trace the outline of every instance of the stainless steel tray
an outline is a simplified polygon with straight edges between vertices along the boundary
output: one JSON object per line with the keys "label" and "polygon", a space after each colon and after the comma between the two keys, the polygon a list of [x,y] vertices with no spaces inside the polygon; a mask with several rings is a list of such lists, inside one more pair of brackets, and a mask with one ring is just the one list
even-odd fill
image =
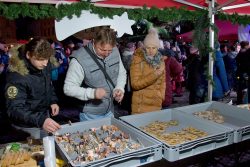
{"label": "stainless steel tray", "polygon": [[68,162],[70,166],[82,166],[80,167],[89,166],[93,167],[106,166],[125,166],[123,167],[132,166],[138,166],[150,163],[156,161],[160,160],[162,157],[162,144],[158,141],[148,136],[134,128],[114,118],[107,118],[103,119],[76,123],[69,125],[63,125],[62,128],[55,133],[57,135],[68,133],[78,132],[76,131],[82,132],[91,128],[97,128],[103,125],[113,125],[117,126],[120,130],[129,134],[132,140],[136,141],[140,141],[143,146],[144,147],[137,150],[125,153],[102,159],[79,165],[74,164],[72,160],[71,160],[69,156],[61,145],[61,144],[56,141],[56,147],[64,159]]}
{"label": "stainless steel tray", "polygon": [[235,129],[234,130],[234,143],[237,143],[246,140],[250,138],[250,114],[249,110],[240,108],[235,106],[222,103],[213,101],[209,102],[192,105],[176,108],[174,109],[193,115],[194,112],[216,109],[224,118],[224,123],[220,123],[221,125]]}
{"label": "stainless steel tray", "polygon": [[176,145],[170,145],[165,142],[160,140],[163,144],[163,157],[169,161],[174,161],[178,160],[195,155],[228,145],[233,143],[233,129],[215,124],[213,124],[208,121],[204,121],[200,119],[193,117],[192,115],[170,109],[165,110],[147,113],[120,117],[120,119],[133,126],[139,129],[145,133],[152,136],[140,128],[145,126],[152,122],[157,121],[163,121],[178,120],[179,122],[178,126],[170,128],[170,132],[174,132],[186,127],[189,126],[199,129],[208,133],[206,137],[199,138],[195,140]]}

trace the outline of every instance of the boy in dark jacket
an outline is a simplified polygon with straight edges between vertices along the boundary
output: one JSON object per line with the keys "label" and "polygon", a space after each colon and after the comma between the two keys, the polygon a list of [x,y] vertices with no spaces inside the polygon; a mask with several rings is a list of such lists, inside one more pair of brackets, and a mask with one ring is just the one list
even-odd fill
{"label": "boy in dark jacket", "polygon": [[60,128],[60,125],[51,118],[50,117],[50,113],[52,117],[58,115],[59,111],[59,107],[57,104],[57,98],[55,95],[51,80],[51,67],[50,58],[54,55],[54,51],[46,40],[39,38],[35,38],[25,45],[21,46],[16,53],[13,50],[9,65],[9,70],[7,74],[5,91],[6,99],[6,103],[7,113],[11,120],[14,127],[22,130],[29,133],[32,137],[37,138],[42,138],[44,134],[41,133],[40,128],[41,128],[47,132],[51,132],[52,133],[56,131]]}

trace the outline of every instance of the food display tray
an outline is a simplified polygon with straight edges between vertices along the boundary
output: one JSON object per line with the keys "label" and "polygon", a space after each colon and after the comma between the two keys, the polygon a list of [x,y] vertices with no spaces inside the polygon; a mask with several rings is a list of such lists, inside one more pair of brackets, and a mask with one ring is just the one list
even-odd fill
{"label": "food display tray", "polygon": [[[189,114],[184,113],[179,111],[176,111],[172,109],[166,109],[168,110],[158,111],[152,112],[134,115],[120,117],[120,119],[149,135],[157,139],[163,143],[163,158],[169,161],[174,161],[182,159],[212,150],[223,147],[229,145],[233,143],[233,129],[226,127],[210,123],[209,121],[205,121],[196,118]],[[153,136],[142,129],[141,128],[155,121],[169,121],[171,120],[178,120],[179,123],[178,126],[172,127],[166,131],[173,132],[178,131],[186,127],[191,126],[200,130],[205,131],[208,135],[205,137],[199,138],[195,140],[175,145],[170,145],[163,141]]]}
{"label": "food display tray", "polygon": [[109,166],[117,166],[122,167],[135,166],[139,166],[153,162],[162,159],[162,144],[158,141],[151,137],[128,125],[123,122],[112,117],[113,118],[107,118],[96,120],[83,122],[73,123],[70,125],[62,125],[62,128],[55,133],[55,135],[58,135],[67,133],[82,132],[88,129],[101,127],[103,125],[114,125],[118,127],[122,132],[128,133],[131,139],[138,142],[144,146],[138,150],[132,151],[125,153],[119,154],[109,157],[103,159],[97,160],[79,165],[74,164],[67,153],[60,143],[55,140],[57,149],[61,155],[70,166],[92,167]]}
{"label": "food display tray", "polygon": [[219,124],[235,129],[234,130],[234,143],[237,143],[246,140],[250,138],[250,114],[249,110],[240,108],[235,106],[222,103],[220,102],[213,101],[209,102],[201,103],[198,104],[175,108],[176,109],[180,111],[188,113],[193,115],[194,112],[196,112],[214,109],[218,111],[220,115],[224,116],[224,122]]}

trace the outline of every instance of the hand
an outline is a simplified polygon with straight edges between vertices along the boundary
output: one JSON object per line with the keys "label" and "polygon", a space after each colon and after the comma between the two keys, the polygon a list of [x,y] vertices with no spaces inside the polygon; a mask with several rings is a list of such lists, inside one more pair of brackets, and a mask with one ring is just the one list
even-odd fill
{"label": "hand", "polygon": [[102,88],[96,88],[95,93],[95,99],[104,99],[102,98],[106,96],[106,90]]}
{"label": "hand", "polygon": [[224,97],[230,96],[230,90],[228,90],[228,91],[224,93]]}
{"label": "hand", "polygon": [[123,99],[124,95],[123,91],[122,91],[119,89],[115,89],[113,92],[113,96],[115,100],[119,103],[121,103],[121,102]]}
{"label": "hand", "polygon": [[44,122],[43,127],[44,130],[48,132],[52,133],[56,131],[62,127],[56,122],[52,119],[51,118],[47,118]]}
{"label": "hand", "polygon": [[54,116],[58,115],[59,113],[59,106],[56,104],[52,104],[51,107],[51,111],[52,111],[51,115]]}
{"label": "hand", "polygon": [[63,60],[60,59],[59,62],[59,64],[63,64]]}
{"label": "hand", "polygon": [[162,75],[165,69],[165,67],[166,66],[162,65],[161,66],[155,69],[156,76],[157,75],[159,76]]}

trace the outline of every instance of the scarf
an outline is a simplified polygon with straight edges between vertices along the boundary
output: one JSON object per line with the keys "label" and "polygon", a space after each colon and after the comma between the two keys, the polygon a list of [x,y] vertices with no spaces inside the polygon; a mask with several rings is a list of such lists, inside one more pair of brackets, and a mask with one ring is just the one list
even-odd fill
{"label": "scarf", "polygon": [[144,51],[144,57],[147,63],[148,63],[154,68],[156,68],[160,66],[161,62],[162,54],[161,56],[160,52],[157,52],[155,56],[152,57],[152,56],[147,55],[146,51],[144,49],[143,53]]}

